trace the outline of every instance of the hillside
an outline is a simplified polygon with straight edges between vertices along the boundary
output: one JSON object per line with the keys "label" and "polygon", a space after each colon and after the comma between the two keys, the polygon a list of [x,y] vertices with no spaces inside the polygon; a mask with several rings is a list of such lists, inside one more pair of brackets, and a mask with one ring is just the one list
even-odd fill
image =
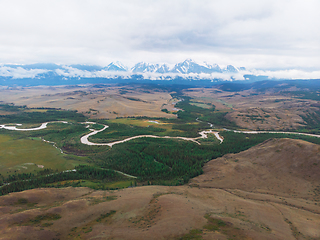
{"label": "hillside", "polygon": [[145,186],[112,191],[96,191],[86,188],[36,189],[10,194],[0,198],[0,239],[271,239],[320,239],[319,177],[319,146],[299,140],[283,139],[272,139],[239,154],[230,154],[207,163],[204,167],[204,174],[192,179],[188,185],[174,187],[162,186]]}
{"label": "hillside", "polygon": [[320,185],[320,177],[319,173],[320,167],[320,150],[319,145],[314,144],[300,140],[286,139],[271,139],[238,154],[227,154],[222,157],[207,163],[203,169],[204,174],[193,179],[192,183],[198,185],[202,188],[207,187],[237,189],[245,191],[265,193],[270,194],[289,197],[293,196],[310,200],[315,200],[320,201],[319,190],[315,190]]}

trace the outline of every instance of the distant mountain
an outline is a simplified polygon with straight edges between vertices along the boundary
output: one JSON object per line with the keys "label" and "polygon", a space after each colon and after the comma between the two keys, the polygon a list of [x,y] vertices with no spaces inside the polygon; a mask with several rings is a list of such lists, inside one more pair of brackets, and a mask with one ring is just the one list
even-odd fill
{"label": "distant mountain", "polygon": [[231,65],[228,65],[223,71],[224,72],[233,73],[237,73],[240,71],[238,69]]}
{"label": "distant mountain", "polygon": [[118,62],[113,62],[108,65],[107,67],[103,68],[103,70],[110,71],[126,71],[129,69],[121,63],[117,61]]}
{"label": "distant mountain", "polygon": [[176,64],[172,70],[169,72],[176,73],[186,74],[195,73],[199,74],[201,73],[205,73],[209,74],[215,72],[222,72],[219,66],[218,65],[214,65],[214,66],[204,63],[206,64],[200,64],[190,59],[188,59],[184,61],[184,62]]}
{"label": "distant mountain", "polygon": [[206,63],[206,64],[211,71],[214,72],[222,72],[222,71],[219,65],[218,64],[210,65]]}
{"label": "distant mountain", "polygon": [[0,86],[19,85],[49,85],[66,84],[99,83],[103,81],[124,82],[129,81],[153,81],[155,80],[168,82],[171,81],[181,84],[189,84],[190,81],[205,81],[210,80],[212,83],[218,81],[231,81],[236,80],[234,76],[242,80],[244,79],[249,80],[257,78],[246,71],[246,75],[235,75],[246,68],[239,68],[229,65],[222,70],[219,65],[215,64],[212,65],[205,62],[201,63],[195,61],[191,59],[187,59],[184,61],[176,64],[170,67],[166,64],[156,64],[144,62],[140,62],[134,65],[131,69],[119,62],[111,62],[108,66],[86,65],[82,64],[64,65],[48,63],[40,63],[24,65],[20,64],[6,64],[0,65]]}
{"label": "distant mountain", "polygon": [[166,64],[161,65],[157,64],[153,64],[142,62],[137,63],[134,67],[130,68],[133,73],[157,73],[164,74],[168,73],[181,74],[199,74],[203,73],[207,74],[216,73],[224,73],[222,72],[231,73],[235,73],[239,72],[239,69],[231,65],[229,65],[224,69],[222,70],[218,64],[211,65],[205,62],[203,63],[198,63],[192,60],[192,59],[188,59],[184,61],[176,64],[175,65],[171,70]]}
{"label": "distant mountain", "polygon": [[176,74],[180,75],[191,74],[203,74],[220,73],[237,73],[241,71],[246,69],[242,67],[239,69],[229,64],[226,68],[222,69],[217,64],[211,65],[205,62],[201,63],[196,62],[191,59],[186,60],[176,64],[171,68],[165,64],[153,64],[144,62],[140,62],[136,64],[130,69],[126,66],[119,62],[111,62],[108,66],[104,67],[95,65],[83,65],[79,64],[67,65],[62,65],[47,63],[41,63],[25,65],[21,65],[7,64],[1,66],[6,67],[12,69],[16,69],[21,68],[27,70],[33,70],[38,69],[50,71],[55,71],[59,74],[62,71],[70,71],[71,69],[78,70],[82,71],[95,72],[103,70],[113,72],[128,72],[128,74],[133,73],[145,73],[168,74]]}
{"label": "distant mountain", "polygon": [[140,62],[136,64],[131,70],[133,73],[137,73],[152,72],[156,72],[159,68],[159,64],[153,64],[142,62]]}
{"label": "distant mountain", "polygon": [[162,74],[167,73],[171,70],[169,68],[166,64],[162,64],[164,65],[159,66],[157,70],[154,72]]}

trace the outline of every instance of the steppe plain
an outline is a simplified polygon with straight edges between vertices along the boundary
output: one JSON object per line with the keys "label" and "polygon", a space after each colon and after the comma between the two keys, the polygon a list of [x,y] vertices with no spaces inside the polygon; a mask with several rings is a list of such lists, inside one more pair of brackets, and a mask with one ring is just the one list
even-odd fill
{"label": "steppe plain", "polygon": [[106,87],[98,85],[85,85],[83,86],[72,86],[68,87],[62,86],[49,87],[45,86],[31,87],[23,87],[3,89],[1,91],[0,101],[7,103],[13,103],[20,106],[25,105],[31,108],[37,108],[41,107],[50,108],[60,108],[68,110],[76,110],[93,118],[110,118],[134,116],[163,117],[175,117],[160,111],[163,106],[171,111],[175,106],[170,102],[171,98],[170,93],[160,90],[151,90],[127,86],[121,87],[111,85]]}
{"label": "steppe plain", "polygon": [[258,93],[253,90],[246,90],[238,92],[221,91],[220,89],[213,89],[207,88],[205,89],[189,89],[184,93],[191,97],[196,101],[207,103],[211,103],[215,105],[217,109],[229,112],[226,116],[229,119],[233,121],[239,126],[247,129],[256,130],[274,130],[293,129],[303,125],[303,120],[300,115],[306,115],[306,113],[312,113],[318,110],[318,101],[309,99],[302,99],[294,98],[289,94],[285,94],[273,91],[268,91],[264,93]]}
{"label": "steppe plain", "polygon": [[[112,119],[118,117],[143,116],[152,117],[175,117],[175,115],[162,112],[161,109],[168,109],[170,113],[178,110],[173,105],[178,101],[172,98],[169,92],[162,89],[147,89],[142,86],[139,87],[127,85],[122,87],[116,86],[85,85],[83,86],[71,86],[67,87],[63,86],[47,87],[48,86],[10,88],[1,90],[0,101],[4,103],[13,103],[16,105],[26,105],[31,108],[60,108],[70,110],[76,110],[92,118],[107,118]],[[303,120],[301,116],[318,110],[319,104],[317,100],[293,98],[290,94],[285,94],[272,91],[257,94],[255,90],[246,90],[238,92],[223,91],[216,88],[190,88],[183,91],[184,94],[191,97],[199,106],[199,102],[203,103],[202,107],[206,107],[206,103],[213,104],[218,110],[228,112],[226,118],[236,123],[237,125],[246,129],[257,130],[274,130],[293,129],[303,125]]]}

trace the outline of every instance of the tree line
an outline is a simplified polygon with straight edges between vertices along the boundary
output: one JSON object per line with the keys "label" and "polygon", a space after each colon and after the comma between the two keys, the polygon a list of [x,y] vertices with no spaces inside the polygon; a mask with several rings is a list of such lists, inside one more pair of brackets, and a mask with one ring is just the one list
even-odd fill
{"label": "tree line", "polygon": [[103,169],[96,167],[82,165],[78,165],[74,170],[61,172],[56,172],[50,169],[45,169],[36,174],[32,173],[26,174],[22,174],[10,175],[5,178],[2,175],[2,180],[3,184],[0,188],[0,195],[4,195],[11,192],[15,192],[42,187],[48,187],[48,184],[62,181],[71,180],[79,180],[83,179],[88,180],[93,180],[116,181],[123,180],[125,177],[114,171],[109,169]]}

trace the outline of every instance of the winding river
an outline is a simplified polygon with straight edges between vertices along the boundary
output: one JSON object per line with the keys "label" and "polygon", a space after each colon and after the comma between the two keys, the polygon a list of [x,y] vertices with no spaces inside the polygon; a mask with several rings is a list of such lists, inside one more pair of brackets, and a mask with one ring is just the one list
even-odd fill
{"label": "winding river", "polygon": [[[109,126],[104,124],[101,130],[90,129],[90,125],[97,124],[94,122],[85,122],[81,124],[87,124],[86,128],[88,128],[91,132],[81,137],[80,140],[82,144],[97,146],[107,146],[112,147],[113,145],[123,143],[134,139],[141,138],[152,138],[179,139],[187,141],[191,141],[195,143],[200,145],[201,143],[196,140],[208,138],[208,134],[213,134],[220,142],[220,144],[223,143],[223,137],[221,137],[217,131],[213,131],[213,129],[201,131],[199,134],[200,136],[195,138],[179,137],[162,136],[148,135],[140,135],[127,138],[123,140],[107,143],[94,143],[89,141],[88,138],[98,133],[106,130]],[[0,125],[0,129],[12,130],[17,131],[34,131],[38,130],[45,129],[49,123],[56,123],[58,122],[67,124],[69,122],[61,121],[54,121],[52,122],[48,122],[42,123],[39,127],[33,128],[17,128],[23,124],[15,124],[17,126],[12,126]],[[246,131],[232,130],[224,128],[225,131],[231,131],[237,133],[255,134],[268,133],[292,134],[308,136],[320,138],[320,135],[304,133],[294,132],[265,131]],[[41,139],[44,141],[53,144],[53,146],[60,150],[62,154],[64,152],[57,147],[55,142],[45,141],[47,140]],[[136,178],[136,177],[119,171],[115,171],[124,175],[132,178]],[[213,127],[213,124],[207,123],[212,127]],[[201,121],[198,118],[197,121]],[[76,170],[71,170],[74,171]],[[5,184],[3,185],[2,188]]]}
{"label": "winding river", "polygon": [[[90,125],[97,124],[94,122],[85,122],[81,124],[87,124],[86,128],[87,126],[91,132],[81,137],[80,140],[82,144],[96,146],[107,146],[111,147],[114,145],[126,142],[134,139],[141,138],[156,138],[175,139],[179,139],[187,141],[191,141],[199,145],[202,144],[196,140],[208,138],[208,134],[212,134],[222,143],[224,138],[219,135],[219,132],[211,130],[206,130],[199,132],[200,136],[195,138],[179,137],[162,136],[150,135],[140,135],[127,138],[123,140],[113,142],[105,143],[96,143],[89,141],[89,137],[106,130],[109,126],[104,124],[101,130],[90,129]],[[232,131],[236,133],[256,134],[267,133],[293,134],[300,135],[315,137],[319,138],[320,135],[304,133],[296,132],[291,132],[269,131],[246,131],[232,130],[224,128],[225,131]],[[41,126],[34,128],[25,129],[16,127],[22,124],[14,124],[17,126],[12,126],[0,125],[0,129],[2,128],[7,130],[24,131],[33,131],[38,130],[45,129],[49,123],[58,123],[56,122],[65,123],[69,123],[64,121],[56,121],[52,122],[46,122],[41,124]],[[214,126],[212,124],[208,123],[210,126]],[[199,121],[201,120],[196,119]],[[49,142],[52,143],[54,142]]]}
{"label": "winding river", "polygon": [[[110,127],[107,125],[103,125],[103,128],[99,130],[91,129],[89,129],[91,132],[81,137],[80,140],[82,144],[88,145],[103,146],[107,146],[112,147],[113,145],[123,143],[134,139],[141,138],[152,138],[179,139],[187,141],[191,141],[196,143],[200,146],[202,144],[196,140],[201,139],[209,137],[206,135],[211,133],[215,135],[215,136],[220,142],[221,143],[223,142],[223,138],[219,135],[219,133],[211,130],[207,130],[199,132],[200,136],[200,137],[195,138],[179,137],[162,136],[150,135],[140,135],[127,138],[123,140],[107,143],[94,143],[89,141],[88,139],[89,137],[105,130]],[[13,126],[0,125],[0,129],[2,128],[7,130],[26,131],[33,131],[38,130],[45,129],[49,123],[54,123],[59,122],[63,123],[67,123],[69,122],[61,121],[57,121],[53,122],[50,122],[42,123],[40,127],[24,129],[20,128],[16,128],[22,124],[14,124],[17,126]],[[92,125],[97,124],[94,122],[85,122],[81,124],[87,124],[86,128],[89,128],[91,123]],[[48,142],[50,141],[47,141],[43,139],[44,141]],[[53,142],[49,142],[53,144],[55,143]]]}
{"label": "winding river", "polygon": [[304,133],[296,132],[288,132],[272,131],[246,131],[232,130],[224,128],[225,131],[231,131],[237,133],[255,134],[269,133],[276,134],[286,134],[301,135],[315,137],[320,138],[320,135]]}
{"label": "winding river", "polygon": [[181,139],[187,141],[191,141],[196,143],[200,145],[200,144],[201,143],[196,140],[203,138],[207,138],[207,134],[212,133],[215,135],[220,142],[220,143],[224,142],[222,136],[221,138],[218,132],[214,132],[211,130],[207,131],[203,131],[199,133],[201,136],[196,138],[178,137],[162,136],[164,137],[152,135],[140,135],[127,138],[123,140],[107,143],[94,143],[89,141],[88,138],[89,137],[103,131],[109,127],[110,126],[104,125],[104,127],[100,130],[88,129],[92,132],[88,134],[83,136],[80,140],[82,144],[90,145],[103,146],[107,146],[112,147],[113,145],[123,143],[134,139],[141,138],[162,138],[169,139],[167,138],[176,139]]}
{"label": "winding river", "polygon": [[0,130],[1,128],[9,130],[24,131],[32,131],[39,130],[47,128],[47,124],[50,123],[56,123],[58,122],[63,123],[67,123],[69,122],[61,121],[54,121],[50,122],[46,122],[41,124],[41,126],[34,128],[29,128],[27,129],[17,128],[17,126],[20,126],[23,124],[15,124],[16,126],[12,126],[0,125]]}

